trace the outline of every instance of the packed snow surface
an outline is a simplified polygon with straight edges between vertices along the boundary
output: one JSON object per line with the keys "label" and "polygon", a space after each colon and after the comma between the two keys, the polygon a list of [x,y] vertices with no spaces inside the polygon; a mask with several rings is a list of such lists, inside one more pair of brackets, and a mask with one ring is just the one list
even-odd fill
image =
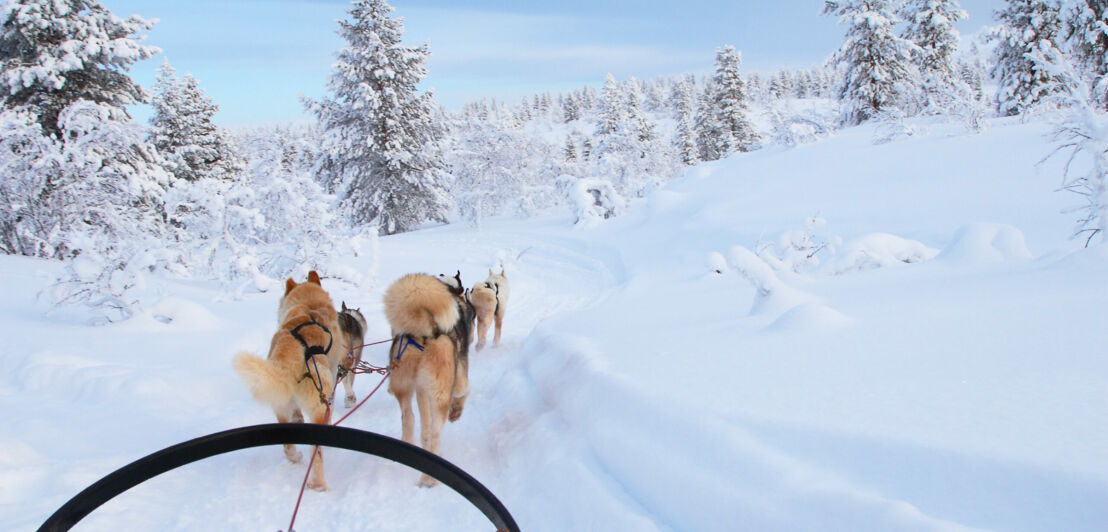
{"label": "packed snow surface", "polygon": [[[487,220],[479,231],[457,224],[381,238],[379,257],[334,258],[378,280],[364,288],[323,279],[335,302],[361,308],[369,323],[368,341],[389,337],[380,299],[389,282],[408,272],[461,273],[467,286],[484,279],[489,268],[506,270],[512,294],[501,345],[470,354],[471,395],[462,418],[444,429],[442,455],[490,487],[526,531],[947,530],[1108,531],[1108,249],[1070,240],[1072,198],[1056,192],[1061,161],[1035,165],[1050,149],[1046,124],[997,120],[984,134],[970,135],[953,126],[932,125],[927,134],[874,146],[872,126],[855,127],[813,144],[756,151],[697,167],[629,207],[624,216],[576,227],[572,216]],[[149,453],[211,432],[273,421],[269,408],[255,402],[229,366],[236,350],[264,353],[274,328],[278,293],[251,293],[236,301],[221,296],[214,283],[158,277],[148,283],[156,301],[130,321],[91,327],[82,309],[49,310],[39,297],[59,263],[0,256],[0,332],[5,340],[0,372],[4,427],[0,435],[0,530],[33,530],[65,501],[102,476]],[[231,453],[182,467],[118,496],[82,521],[79,530],[286,530],[306,464],[289,464],[278,446]],[[491,530],[482,514],[446,487],[419,488],[417,472],[372,456],[331,449],[324,451],[329,492],[305,494],[297,530]],[[827,244],[801,267],[777,269],[770,244],[801,230],[813,215],[825,220],[811,236]],[[343,425],[400,437],[399,409],[382,390]],[[355,385],[360,400],[380,379],[361,375]],[[369,348],[366,359],[383,362],[385,349]]]}

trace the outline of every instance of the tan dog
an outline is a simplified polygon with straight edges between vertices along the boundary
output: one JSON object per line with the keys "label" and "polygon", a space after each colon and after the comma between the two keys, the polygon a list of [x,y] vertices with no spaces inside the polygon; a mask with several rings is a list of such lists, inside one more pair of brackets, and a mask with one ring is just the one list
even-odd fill
{"label": "tan dog", "polygon": [[510,291],[503,268],[499,275],[494,274],[490,268],[487,280],[477,284],[471,289],[469,297],[476,313],[477,331],[477,340],[476,349],[480,350],[484,348],[489,327],[495,320],[494,346],[499,346],[503,320]]}
{"label": "tan dog", "polygon": [[[473,310],[464,297],[460,274],[452,279],[420,274],[409,274],[394,282],[387,290],[384,297],[385,315],[391,327],[394,340],[389,354],[392,370],[388,390],[398,401],[401,410],[402,440],[414,445],[414,417],[410,401],[415,394],[420,414],[422,448],[438,455],[442,429],[446,420],[455,421],[460,417],[468,392],[468,349],[472,336]],[[428,487],[437,484],[433,478],[423,474],[419,486]]]}
{"label": "tan dog", "polygon": [[350,408],[356,405],[356,396],[353,390],[355,375],[353,369],[362,361],[362,352],[367,325],[364,317],[359,309],[348,309],[343,301],[338,316],[338,321],[344,342],[347,347],[341,362],[341,366],[346,369],[346,373],[342,380],[345,392],[345,407]]}
{"label": "tan dog", "polygon": [[[256,400],[271,406],[279,422],[303,422],[305,413],[311,422],[322,424],[329,422],[329,406],[334,387],[337,365],[346,353],[346,344],[340,335],[336,312],[329,294],[322,288],[318,274],[311,270],[306,283],[298,284],[290,278],[286,282],[286,291],[280,302],[278,312],[279,327],[272,338],[268,358],[264,360],[249,352],[238,352],[231,365],[245,382]],[[319,491],[327,491],[321,452],[314,461],[308,486]],[[303,458],[292,444],[285,444],[285,454],[288,460],[295,463]]]}

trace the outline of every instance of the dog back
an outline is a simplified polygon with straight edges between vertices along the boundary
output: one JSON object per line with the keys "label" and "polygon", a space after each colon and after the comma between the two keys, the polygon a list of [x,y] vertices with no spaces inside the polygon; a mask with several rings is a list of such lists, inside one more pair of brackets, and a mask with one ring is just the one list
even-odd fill
{"label": "dog back", "polygon": [[408,274],[395,281],[386,291],[384,297],[384,307],[386,318],[390,325],[393,335],[406,334],[416,337],[428,337],[452,330],[461,317],[455,297],[445,283],[432,276],[425,274]]}

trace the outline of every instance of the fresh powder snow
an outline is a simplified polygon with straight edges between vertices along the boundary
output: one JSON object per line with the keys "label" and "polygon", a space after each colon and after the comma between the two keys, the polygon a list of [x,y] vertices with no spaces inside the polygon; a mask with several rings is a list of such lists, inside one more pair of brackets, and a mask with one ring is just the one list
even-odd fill
{"label": "fresh powder snow", "polygon": [[[1038,162],[1052,150],[1045,122],[994,118],[980,135],[953,125],[928,124],[924,133],[875,146],[873,124],[855,127],[798,147],[773,146],[698,166],[628,205],[622,216],[579,223],[568,212],[524,219],[494,215],[479,225],[453,224],[379,238],[374,253],[332,260],[375,281],[360,286],[325,277],[332,298],[366,314],[369,342],[390,337],[380,298],[389,282],[408,272],[460,273],[467,286],[484,278],[489,268],[505,270],[513,291],[501,346],[470,353],[471,394],[462,419],[444,428],[441,454],[488,486],[527,531],[890,530],[1104,531],[1108,523],[1108,248],[1071,238],[1073,197],[1055,192],[1063,160]],[[0,256],[1,399],[5,416],[0,448],[0,530],[34,530],[58,507],[94,481],[149,453],[212,432],[274,421],[268,408],[255,402],[230,367],[236,350],[266,353],[280,293],[248,291],[229,301],[217,282],[153,276],[142,289],[152,303],[127,321],[90,327],[87,309],[51,306],[42,293],[63,267],[56,261]],[[179,468],[114,498],[80,523],[79,530],[285,530],[307,465],[289,464],[278,446],[233,452]],[[416,471],[372,456],[332,449],[324,453],[330,492],[306,492],[295,527],[299,530],[491,530],[484,516],[448,487],[420,488]],[[400,437],[399,408],[383,390],[345,422],[347,426]],[[354,385],[360,400],[380,379],[365,374]],[[380,364],[387,358],[384,347],[366,348],[365,359]]]}

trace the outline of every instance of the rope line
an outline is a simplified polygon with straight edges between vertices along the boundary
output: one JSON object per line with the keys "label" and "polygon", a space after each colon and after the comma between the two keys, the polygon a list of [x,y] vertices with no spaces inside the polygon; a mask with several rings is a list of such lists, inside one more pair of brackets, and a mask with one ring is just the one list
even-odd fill
{"label": "rope line", "polygon": [[[320,393],[320,397],[326,408],[325,423],[334,426],[338,426],[357,410],[371,397],[377,392],[389,377],[392,372],[386,367],[379,367],[360,360],[348,370],[340,365],[340,374],[349,371],[356,374],[369,373],[375,373],[383,375],[377,386],[354,407],[338,420],[330,424],[331,409],[335,392],[342,377],[336,376],[331,395],[331,401],[326,401],[322,389],[322,384],[316,387]],[[318,445],[313,448],[292,515],[290,521],[288,532],[294,532],[294,526],[306,487],[316,456],[321,451]],[[393,341],[393,338],[365,344],[351,348],[347,354],[347,360],[353,360],[354,350],[363,347],[377,345]],[[421,350],[424,348],[409,338],[409,342]],[[408,344],[404,343],[400,350],[401,355]],[[314,357],[312,357],[313,365],[315,362]],[[316,369],[318,375],[318,367]]]}

